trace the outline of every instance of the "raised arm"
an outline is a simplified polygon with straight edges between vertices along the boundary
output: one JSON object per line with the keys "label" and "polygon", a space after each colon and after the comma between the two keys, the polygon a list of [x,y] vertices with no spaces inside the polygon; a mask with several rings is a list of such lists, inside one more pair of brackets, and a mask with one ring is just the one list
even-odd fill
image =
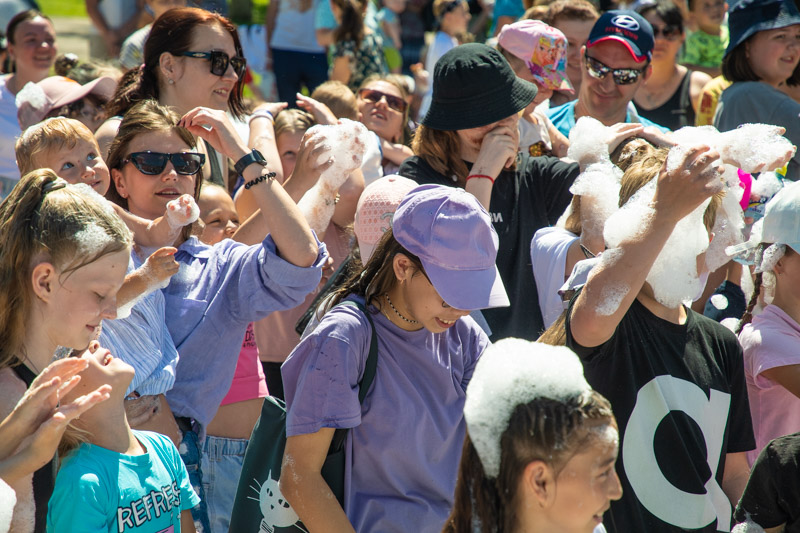
{"label": "raised arm", "polygon": [[[574,341],[585,347],[599,346],[610,339],[625,314],[643,287],[651,268],[678,221],[689,214],[714,192],[714,182],[718,179],[715,172],[703,173],[719,155],[707,147],[695,147],[686,151],[676,169],[667,172],[665,165],[659,174],[655,194],[637,232],[620,242],[617,248],[606,252],[603,259],[593,272],[571,309],[570,330]],[[626,289],[615,311],[607,309],[607,301],[612,293],[617,294]]]}
{"label": "raised arm", "polygon": [[[267,169],[258,164],[253,163],[246,167],[243,173],[245,184],[253,183],[251,190],[281,257],[290,263],[302,267],[310,267],[317,259],[319,250],[313,233],[294,202],[274,177],[255,182],[265,176]],[[199,107],[192,110],[181,119],[178,125],[187,128],[190,132],[207,141],[216,149],[234,161],[238,161],[250,152],[245,143],[240,139],[223,111]]]}

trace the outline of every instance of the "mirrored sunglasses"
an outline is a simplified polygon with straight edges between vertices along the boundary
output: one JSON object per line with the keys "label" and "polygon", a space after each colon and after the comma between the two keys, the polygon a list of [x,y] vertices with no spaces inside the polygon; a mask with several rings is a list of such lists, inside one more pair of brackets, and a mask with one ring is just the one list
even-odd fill
{"label": "mirrored sunglasses", "polygon": [[205,162],[205,154],[191,152],[169,153],[164,153],[147,151],[145,152],[134,152],[121,162],[122,167],[129,162],[133,164],[135,168],[145,175],[158,175],[162,173],[166,167],[167,161],[171,162],[176,172],[181,175],[194,175],[200,170]]}
{"label": "mirrored sunglasses", "polygon": [[376,103],[380,102],[381,98],[385,98],[388,106],[392,109],[401,113],[405,112],[407,105],[406,101],[403,98],[385,93],[374,89],[362,88],[358,92],[359,97],[372,103]]}
{"label": "mirrored sunglasses", "polygon": [[229,63],[238,77],[242,78],[244,74],[246,66],[246,58],[239,56],[230,57],[223,51],[214,50],[209,52],[202,52],[190,51],[184,52],[180,55],[193,58],[210,59],[210,70],[212,74],[222,77],[227,71]]}
{"label": "mirrored sunglasses", "polygon": [[597,79],[604,79],[610,72],[616,85],[629,85],[637,82],[642,74],[644,74],[646,67],[639,69],[627,68],[617,69],[613,69],[591,57],[585,54],[585,66],[588,73],[593,77]]}

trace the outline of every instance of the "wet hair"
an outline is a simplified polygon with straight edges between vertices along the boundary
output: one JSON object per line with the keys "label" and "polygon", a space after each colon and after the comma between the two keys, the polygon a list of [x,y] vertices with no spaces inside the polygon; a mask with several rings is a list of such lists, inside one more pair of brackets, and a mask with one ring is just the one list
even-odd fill
{"label": "wet hair", "polygon": [[97,149],[98,158],[101,155],[93,133],[84,124],[77,120],[69,118],[59,117],[49,119],[29,127],[20,135],[15,144],[15,156],[21,174],[26,174],[43,166],[42,162],[39,157],[49,152],[56,151],[73,150],[80,139],[93,144]]}
{"label": "wet hair", "polygon": [[549,6],[547,14],[543,21],[550,25],[554,25],[559,19],[587,21],[596,21],[600,16],[597,10],[593,4],[586,0],[557,0]]}
{"label": "wet hair", "polygon": [[341,10],[341,22],[334,31],[334,38],[335,42],[339,43],[347,41],[353,41],[359,46],[365,34],[364,30],[365,26],[363,16],[366,5],[365,0],[331,0],[331,2]]}
{"label": "wet hair", "polygon": [[399,91],[401,97],[407,104],[403,114],[401,138],[397,140],[392,140],[392,142],[399,142],[407,146],[412,136],[409,126],[409,115],[411,106],[409,102],[410,91],[404,77],[399,75],[393,74],[383,75],[377,74],[373,74],[364,79],[359,88],[359,90],[366,87],[371,84],[377,82],[383,82],[391,85]]}
{"label": "wet hair", "polygon": [[500,439],[501,456],[498,478],[488,478],[468,432],[464,443],[455,494],[455,504],[442,533],[507,533],[513,531],[517,523],[517,510],[522,504],[516,491],[526,466],[533,461],[544,461],[558,473],[571,457],[597,438],[597,432],[591,430],[601,425],[616,424],[610,403],[596,391],[586,391],[565,401],[560,401],[541,397],[516,406]]}
{"label": "wet hair", "polygon": [[654,3],[648,3],[641,5],[637,8],[637,12],[644,18],[647,14],[653,13],[664,22],[667,27],[679,28],[682,34],[684,31],[684,21],[682,13],[679,7],[671,0],[658,0]]}
{"label": "wet hair", "polygon": [[[748,54],[748,44],[756,34],[753,34],[724,56],[722,61],[721,68],[722,74],[724,78],[732,82],[753,81],[761,81],[752,68]],[[786,81],[787,85],[794,86],[800,85],[800,65],[798,65]]]}
{"label": "wet hair", "polygon": [[[643,155],[631,162],[623,174],[621,181],[619,207],[623,206],[636,192],[658,175],[667,157],[669,150],[665,148],[654,148]],[[709,231],[714,225],[717,211],[722,201],[723,191],[713,195],[705,211],[703,219],[704,224]]]}
{"label": "wet hair", "polygon": [[301,110],[292,108],[283,110],[276,115],[274,125],[274,132],[276,140],[279,135],[286,133],[293,133],[304,132],[315,124],[314,118],[311,114]]}
{"label": "wet hair", "polygon": [[325,104],[337,118],[346,118],[354,121],[358,120],[358,110],[356,97],[352,90],[345,84],[339,81],[330,80],[323,83],[316,88],[311,95],[311,98]]}
{"label": "wet hair", "polygon": [[332,308],[350,294],[354,294],[363,297],[366,303],[376,305],[380,311],[383,307],[383,294],[390,291],[397,283],[393,264],[396,254],[403,254],[410,260],[416,270],[414,275],[421,274],[427,277],[421,262],[418,257],[408,251],[395,239],[391,227],[382,236],[369,260],[361,269],[354,272],[346,282],[335,291],[328,308]]}
{"label": "wet hair", "polygon": [[[191,49],[195,28],[202,26],[216,26],[222,28],[232,37],[236,55],[244,56],[240,39],[236,27],[226,17],[198,8],[175,8],[164,13],[153,23],[149,36],[145,43],[143,56],[144,64],[141,68],[137,68],[127,71],[120,81],[115,94],[109,102],[107,108],[108,116],[123,115],[134,103],[147,99],[160,99],[160,84],[166,80],[160,80],[160,58],[163,53],[169,53],[176,57]],[[228,109],[234,116],[241,118],[246,111],[243,99],[244,75],[237,80],[228,100]]]}
{"label": "wet hair", "polygon": [[[117,135],[110,146],[106,162],[110,170],[114,169],[121,170],[123,160],[129,156],[128,149],[131,142],[139,135],[152,132],[163,131],[170,132],[176,135],[190,148],[196,148],[196,138],[188,130],[177,126],[180,117],[174,109],[160,104],[153,100],[148,99],[135,104],[125,115],[121,121]],[[128,211],[128,201],[119,194],[112,178],[109,188],[105,197]],[[203,179],[203,173],[202,168],[195,176],[195,186],[193,194],[195,201],[199,196]],[[184,239],[188,238],[192,230],[192,225],[186,225],[181,232]]]}
{"label": "wet hair", "polygon": [[[62,277],[107,255],[129,249],[132,244],[132,235],[108,203],[86,185],[69,185],[49,169],[39,169],[24,175],[0,206],[0,369],[17,364],[22,360],[23,339],[34,297],[32,292],[30,275],[35,262],[47,261],[53,264]],[[103,245],[87,251],[78,234],[91,225],[109,237]]]}

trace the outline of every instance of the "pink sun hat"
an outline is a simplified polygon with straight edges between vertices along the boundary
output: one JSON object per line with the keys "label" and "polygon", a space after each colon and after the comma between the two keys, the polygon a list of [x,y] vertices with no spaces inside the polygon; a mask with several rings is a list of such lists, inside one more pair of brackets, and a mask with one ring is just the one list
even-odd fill
{"label": "pink sun hat", "polygon": [[498,37],[498,44],[504,49],[525,62],[537,82],[548,89],[573,93],[574,90],[566,75],[567,39],[561,31],[539,20],[523,20],[504,26]]}
{"label": "pink sun hat", "polygon": [[391,228],[393,215],[400,203],[407,193],[418,186],[416,182],[398,175],[387,175],[375,181],[365,188],[358,201],[354,224],[354,232],[359,245],[363,264],[367,263],[380,239],[387,230]]}

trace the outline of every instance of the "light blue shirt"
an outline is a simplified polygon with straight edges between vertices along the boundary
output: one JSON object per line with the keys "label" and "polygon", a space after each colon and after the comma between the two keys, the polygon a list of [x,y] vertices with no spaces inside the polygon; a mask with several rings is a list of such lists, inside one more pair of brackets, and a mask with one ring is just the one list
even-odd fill
{"label": "light blue shirt", "polygon": [[[136,391],[141,395],[155,395],[165,393],[172,388],[175,378],[175,370],[179,357],[165,321],[165,301],[162,292],[157,290],[146,296],[133,307],[129,317],[103,321],[99,343],[114,355],[132,366],[136,373],[126,394]],[[129,274],[142,263],[133,251],[128,269]]]}
{"label": "light blue shirt", "polygon": [[231,384],[247,325],[251,322],[265,317],[274,311],[295,308],[318,285],[328,254],[324,244],[317,241],[319,252],[316,262],[309,268],[298,267],[279,257],[272,237],[268,235],[260,245],[247,246],[227,239],[213,246],[206,245],[193,236],[179,246],[175,258],[181,268],[163,291],[166,303],[166,323],[180,356],[174,386],[166,395],[174,415],[193,418],[203,426],[208,426]]}
{"label": "light blue shirt", "polygon": [[[315,14],[315,22],[314,26],[315,30],[324,29],[336,29],[338,25],[332,11],[329,0],[323,0],[318,3]],[[373,2],[368,0],[367,5],[367,10],[364,21],[366,25],[374,31],[378,30],[377,11]]]}
{"label": "light blue shirt", "polygon": [[[558,130],[567,137],[575,124],[575,114],[574,110],[577,100],[573,100],[555,108],[551,108],[548,112],[548,116]],[[639,115],[631,102],[627,107],[625,123],[640,123],[644,126],[654,126],[663,132],[667,132],[670,130]]]}

